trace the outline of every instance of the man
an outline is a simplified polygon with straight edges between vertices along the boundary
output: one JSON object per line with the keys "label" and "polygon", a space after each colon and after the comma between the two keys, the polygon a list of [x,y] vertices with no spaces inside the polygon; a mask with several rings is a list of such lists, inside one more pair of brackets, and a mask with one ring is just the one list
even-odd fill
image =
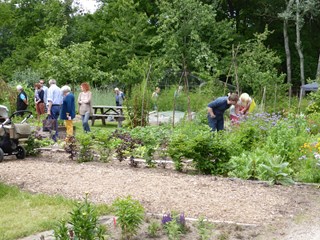
{"label": "man", "polygon": [[[28,106],[28,99],[27,95],[24,91],[22,86],[20,85],[19,84],[16,88],[18,92],[17,101],[17,111],[24,110],[26,110]],[[20,113],[16,115],[21,116],[24,115],[22,114],[24,113]]]}
{"label": "man", "polygon": [[114,89],[115,93],[116,106],[122,106],[123,104],[123,100],[124,102],[125,97],[123,92],[118,89],[120,88],[116,88]]}
{"label": "man", "polygon": [[61,108],[61,106],[63,102],[63,98],[61,90],[56,84],[56,80],[54,79],[50,79],[49,82],[50,87],[48,88],[47,99],[48,103],[47,110],[48,115],[50,115],[53,119],[57,120],[55,122],[55,133],[52,137],[52,138],[55,142],[57,141],[58,133],[58,120]]}
{"label": "man", "polygon": [[224,129],[224,112],[232,105],[236,105],[236,102],[237,104],[239,98],[237,94],[234,93],[229,96],[221,97],[220,97],[208,104],[208,123],[212,130],[213,131],[219,131]]}

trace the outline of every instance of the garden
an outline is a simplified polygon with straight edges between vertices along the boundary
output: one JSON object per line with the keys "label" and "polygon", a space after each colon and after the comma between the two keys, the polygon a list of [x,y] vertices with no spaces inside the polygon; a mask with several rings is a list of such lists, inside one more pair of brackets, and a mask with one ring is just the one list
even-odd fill
{"label": "garden", "polygon": [[[320,14],[319,1],[277,0],[241,1],[166,0],[158,1],[95,1],[95,10],[87,12],[82,1],[33,1],[17,0],[13,1],[0,1],[0,104],[6,106],[12,114],[16,110],[17,98],[16,86],[21,85],[28,97],[28,110],[34,113],[34,118],[27,120],[33,130],[30,136],[22,141],[27,156],[24,160],[6,155],[0,165],[0,240],[67,239],[211,239],[215,240],[232,239],[282,240],[319,239],[320,136],[320,94],[316,87],[310,92],[305,91],[307,82],[317,87],[320,82],[319,30]],[[121,129],[111,117],[104,126],[98,118],[90,132],[84,133],[79,114],[73,121],[75,132],[73,137],[65,139],[63,121],[58,119],[60,139],[56,142],[51,141],[51,132],[42,131],[42,121],[37,120],[34,100],[34,86],[41,79],[46,85],[50,79],[55,79],[59,87],[69,85],[76,99],[81,91],[80,85],[86,82],[90,87],[93,105],[113,106],[115,102],[114,88],[124,91],[124,120]],[[244,117],[235,125],[230,120],[230,111],[225,111],[225,131],[212,132],[208,125],[207,104],[220,97],[235,92],[249,94],[256,104],[254,111]]]}

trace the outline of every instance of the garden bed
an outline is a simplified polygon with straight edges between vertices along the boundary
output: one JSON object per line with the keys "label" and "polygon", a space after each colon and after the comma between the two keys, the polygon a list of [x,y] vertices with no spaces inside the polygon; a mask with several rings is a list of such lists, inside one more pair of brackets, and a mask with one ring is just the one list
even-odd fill
{"label": "garden bed", "polygon": [[[86,192],[90,192],[89,199],[94,202],[110,204],[118,197],[123,197],[129,195],[140,201],[148,213],[157,214],[163,214],[172,211],[185,214],[186,218],[196,218],[203,216],[212,221],[221,222],[228,226],[243,225],[253,225],[248,229],[242,231],[243,239],[256,239],[251,237],[245,238],[252,235],[265,235],[265,229],[274,226],[272,229],[277,232],[279,226],[284,226],[288,223],[293,221],[300,215],[309,220],[309,216],[319,218],[314,214],[319,207],[319,189],[311,186],[302,185],[296,186],[270,186],[266,184],[254,184],[248,181],[233,179],[226,179],[212,176],[196,175],[190,175],[176,172],[172,169],[156,168],[147,168],[142,165],[137,168],[131,168],[127,162],[120,162],[116,160],[106,163],[91,162],[79,164],[70,160],[65,153],[57,152],[44,152],[40,158],[29,158],[23,161],[18,161],[13,158],[7,159],[1,164],[0,173],[0,181],[11,184],[17,185],[21,188],[34,193],[60,194],[66,197],[74,199],[81,199]],[[230,237],[238,233],[228,230]]]}

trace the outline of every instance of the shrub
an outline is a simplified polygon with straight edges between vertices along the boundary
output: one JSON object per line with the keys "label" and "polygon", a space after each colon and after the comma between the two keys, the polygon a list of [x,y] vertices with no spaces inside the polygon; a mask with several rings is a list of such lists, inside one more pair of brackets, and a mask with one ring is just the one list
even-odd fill
{"label": "shrub", "polygon": [[320,183],[320,146],[319,139],[311,144],[307,142],[303,144],[300,148],[300,150],[301,156],[295,164],[297,170],[295,176],[296,177],[298,181],[309,182]]}
{"label": "shrub", "polygon": [[122,198],[124,199],[119,198],[114,201],[113,206],[115,210],[115,214],[117,217],[117,221],[121,228],[122,239],[130,239],[137,234],[137,232],[144,219],[144,209],[140,202],[136,200],[134,200],[129,196],[125,198]]}
{"label": "shrub", "polygon": [[227,138],[227,135],[223,131],[211,133],[208,126],[198,125],[192,122],[186,122],[178,126],[173,133],[169,142],[168,148],[168,152],[175,164],[176,170],[181,171],[182,169],[182,162],[183,158],[192,159],[195,169],[204,174],[226,174],[227,170],[224,165],[231,158],[230,151],[232,150],[231,143]]}

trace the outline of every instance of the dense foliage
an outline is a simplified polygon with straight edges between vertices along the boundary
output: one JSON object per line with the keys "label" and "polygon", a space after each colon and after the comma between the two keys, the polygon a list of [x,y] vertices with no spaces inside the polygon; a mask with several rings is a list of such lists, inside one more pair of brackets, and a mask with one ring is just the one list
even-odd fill
{"label": "dense foliage", "polygon": [[287,89],[284,78],[285,60],[283,41],[283,18],[288,21],[289,46],[291,50],[293,85],[299,87],[299,59],[294,47],[296,39],[295,14],[300,14],[301,19],[300,26],[301,44],[304,53],[306,78],[315,79],[319,53],[314,50],[320,48],[319,31],[319,4],[316,0],[301,4],[299,9],[288,8],[285,1],[251,1],[247,3],[236,1],[209,1],[205,0],[169,1],[122,1],[115,0],[99,1],[99,8],[93,13],[85,12],[77,1],[61,1],[57,0],[39,1],[13,0],[15,1],[0,1],[0,78],[8,82],[14,81],[25,82],[29,87],[41,77],[45,79],[52,77],[57,79],[60,85],[67,83],[76,84],[86,81],[99,87],[116,84],[130,92],[132,86],[141,82],[146,78],[146,72],[150,69],[150,85],[172,86],[183,83],[187,77],[190,83],[184,83],[186,91],[196,83],[228,78],[235,85],[240,84],[241,89],[261,98],[263,87],[269,88],[267,94],[277,91],[282,95],[283,88]]}

